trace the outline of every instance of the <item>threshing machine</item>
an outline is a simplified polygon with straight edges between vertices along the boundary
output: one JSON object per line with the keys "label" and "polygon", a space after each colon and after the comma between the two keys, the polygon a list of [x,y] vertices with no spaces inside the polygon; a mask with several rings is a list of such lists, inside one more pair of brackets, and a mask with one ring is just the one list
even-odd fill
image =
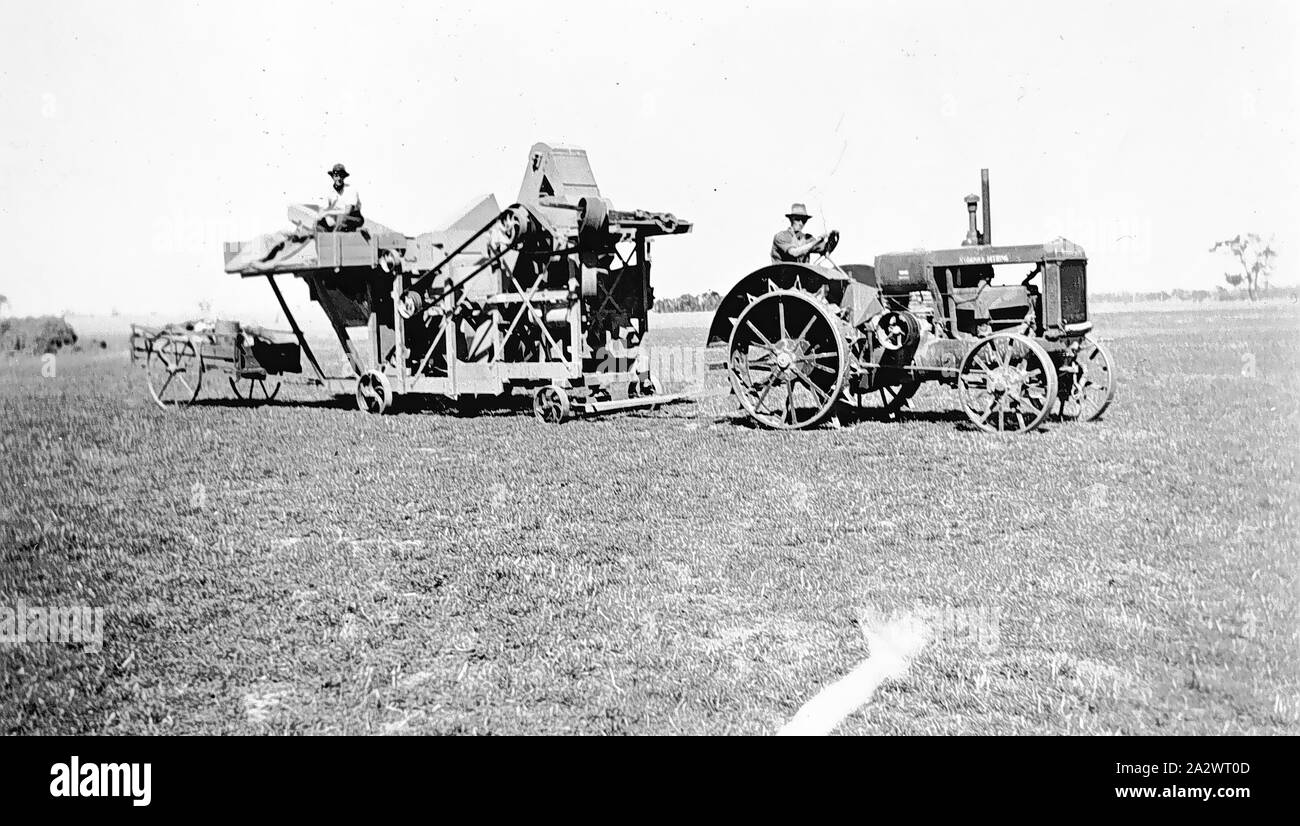
{"label": "threshing machine", "polygon": [[1104,412],[1114,396],[1116,378],[1110,353],[1091,335],[1086,286],[1085,250],[1062,238],[1040,245],[993,246],[987,169],[982,171],[983,222],[977,226],[978,195],[966,196],[969,230],[960,248],[879,255],[872,265],[837,265],[828,257],[837,237],[832,233],[827,252],[814,264],[786,263],[766,266],[745,277],[724,297],[709,330],[709,344],[727,344],[731,387],[748,416],[764,426],[792,430],[816,425],[833,415],[838,404],[880,408],[892,416],[902,409],[924,381],[935,381],[957,388],[964,411],[975,425],[987,431],[1028,432],[1056,411],[1064,419],[1093,420]]}
{"label": "threshing machine", "polygon": [[[319,383],[336,392],[355,393],[360,408],[378,413],[389,409],[396,395],[434,394],[456,398],[498,396],[522,387],[533,391],[533,410],[542,420],[558,422],[570,415],[659,404],[675,399],[660,392],[641,350],[653,297],[650,284],[650,238],[690,232],[692,224],[669,213],[619,210],[602,196],[583,150],[538,143],[532,147],[517,202],[502,210],[490,195],[445,230],[410,237],[368,220],[355,232],[315,232],[315,207],[290,206],[289,215],[299,231],[225,245],[226,270],[247,278],[266,277]],[[291,274],[307,281],[311,298],[321,306],[346,354],[353,375],[328,377],[320,366],[274,279],[278,274]]]}

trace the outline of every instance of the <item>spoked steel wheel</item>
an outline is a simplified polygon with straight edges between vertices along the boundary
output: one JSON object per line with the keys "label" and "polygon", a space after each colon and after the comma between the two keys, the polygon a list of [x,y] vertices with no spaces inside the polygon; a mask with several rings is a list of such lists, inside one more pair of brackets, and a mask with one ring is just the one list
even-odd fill
{"label": "spoked steel wheel", "polygon": [[557,424],[563,422],[570,414],[571,406],[569,394],[564,388],[552,385],[539,388],[535,391],[533,402],[534,415],[541,421],[548,423]]}
{"label": "spoked steel wheel", "polygon": [[358,379],[356,390],[356,398],[360,409],[372,413],[381,414],[385,412],[391,407],[393,396],[390,384],[385,374],[381,371],[372,369],[365,372]]}
{"label": "spoked steel wheel", "polygon": [[197,398],[201,388],[203,368],[201,355],[192,341],[175,338],[164,334],[155,338],[150,342],[146,365],[146,378],[151,395],[157,404],[165,409],[185,407]]}
{"label": "spoked steel wheel", "polygon": [[1117,383],[1114,371],[1114,363],[1107,349],[1090,337],[1085,336],[1075,357],[1076,372],[1069,378],[1068,387],[1062,387],[1060,412],[1061,418],[1069,420],[1091,421],[1101,416],[1113,400]]}
{"label": "spoked steel wheel", "polygon": [[244,401],[255,403],[268,402],[275,399],[282,384],[278,381],[270,380],[271,388],[268,391],[268,379],[247,379],[247,386],[245,390],[241,391],[238,380],[231,376],[228,381],[236,397]]}
{"label": "spoked steel wheel", "polygon": [[1019,334],[998,333],[980,340],[966,355],[961,364],[958,379],[958,388],[964,409],[971,421],[985,431],[1023,433],[1039,426],[1056,402],[1058,389],[1056,368],[1049,355],[1039,344]]}
{"label": "spoked steel wheel", "polygon": [[847,353],[841,329],[842,323],[831,306],[815,295],[797,290],[775,290],[754,300],[740,315],[731,335],[729,346],[730,381],[738,400],[749,416],[764,426],[781,429],[798,429],[814,426],[829,416],[841,394],[846,372]]}

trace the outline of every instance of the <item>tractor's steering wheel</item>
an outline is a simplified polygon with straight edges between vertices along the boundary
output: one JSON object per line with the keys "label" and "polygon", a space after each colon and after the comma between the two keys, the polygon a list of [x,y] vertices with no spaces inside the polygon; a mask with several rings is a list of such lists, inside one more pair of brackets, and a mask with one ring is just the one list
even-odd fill
{"label": "tractor's steering wheel", "polygon": [[837,246],[840,238],[840,234],[837,230],[833,230],[827,235],[821,251],[822,255],[829,255]]}

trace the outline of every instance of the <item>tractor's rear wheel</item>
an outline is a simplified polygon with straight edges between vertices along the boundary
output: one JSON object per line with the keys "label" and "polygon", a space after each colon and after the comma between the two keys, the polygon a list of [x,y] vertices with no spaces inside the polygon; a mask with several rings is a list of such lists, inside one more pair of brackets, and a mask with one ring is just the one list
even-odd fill
{"label": "tractor's rear wheel", "polygon": [[958,379],[958,389],[965,412],[975,425],[984,431],[1020,433],[1031,431],[1040,425],[1056,402],[1058,390],[1057,368],[1048,354],[1037,342],[1018,334],[996,333],[977,342],[966,355],[961,364]]}
{"label": "tractor's rear wheel", "polygon": [[1069,386],[1061,388],[1060,416],[1067,420],[1091,421],[1101,417],[1113,400],[1116,388],[1116,379],[1113,360],[1108,350],[1090,336],[1085,336],[1075,357],[1076,370],[1069,381]]}
{"label": "tractor's rear wheel", "polygon": [[796,289],[771,291],[754,299],[738,318],[729,341],[729,364],[732,389],[745,412],[760,425],[778,429],[800,429],[818,425],[831,414],[842,391],[846,375],[847,353],[841,322],[835,307],[816,295]]}

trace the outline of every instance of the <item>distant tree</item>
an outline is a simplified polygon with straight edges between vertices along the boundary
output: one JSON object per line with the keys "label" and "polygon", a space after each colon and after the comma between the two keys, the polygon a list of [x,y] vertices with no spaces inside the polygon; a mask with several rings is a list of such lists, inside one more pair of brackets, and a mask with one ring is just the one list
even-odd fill
{"label": "distant tree", "polygon": [[709,291],[699,295],[685,294],[675,298],[657,299],[654,305],[654,310],[662,313],[711,311],[716,310],[722,300],[722,296],[715,291]]}
{"label": "distant tree", "polygon": [[1241,268],[1241,272],[1225,272],[1225,280],[1230,286],[1237,287],[1244,282],[1251,300],[1255,301],[1262,282],[1263,289],[1267,289],[1276,256],[1276,252],[1271,248],[1271,239],[1267,242],[1254,232],[1215,242],[1209,251],[1231,253]]}
{"label": "distant tree", "polygon": [[0,295],[0,315],[3,315],[3,312],[8,309],[10,303],[6,295]]}

